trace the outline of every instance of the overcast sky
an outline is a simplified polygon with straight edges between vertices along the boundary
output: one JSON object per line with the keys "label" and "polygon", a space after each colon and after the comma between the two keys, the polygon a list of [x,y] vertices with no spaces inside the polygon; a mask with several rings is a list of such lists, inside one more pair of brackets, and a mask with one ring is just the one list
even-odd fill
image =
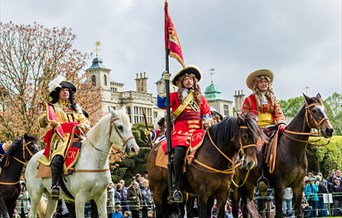
{"label": "overcast sky", "polygon": [[[197,65],[203,72],[201,84],[203,92],[212,80],[208,69],[215,69],[213,80],[221,92],[224,99],[232,100],[235,90],[243,90],[246,95],[251,93],[244,83],[248,74],[256,69],[265,68],[271,69],[275,74],[274,88],[278,99],[287,99],[300,96],[302,92],[307,92],[311,97],[320,92],[324,99],[334,92],[342,93],[341,46],[341,0],[212,0],[208,1],[194,0],[169,0],[169,11],[181,42],[185,63]],[[47,27],[69,27],[77,37],[74,48],[87,53],[95,53],[95,41],[101,41],[100,55],[105,66],[111,69],[111,80],[125,84],[124,90],[135,90],[135,81],[136,73],[146,72],[148,77],[148,92],[156,93],[154,82],[158,80],[165,68],[164,33],[164,0],[60,0],[56,1],[42,0],[0,0],[0,20],[5,23],[12,21],[16,24],[30,24],[36,22]],[[170,71],[173,76],[181,67],[175,59],[170,59]],[[91,66],[91,58],[87,67]]]}

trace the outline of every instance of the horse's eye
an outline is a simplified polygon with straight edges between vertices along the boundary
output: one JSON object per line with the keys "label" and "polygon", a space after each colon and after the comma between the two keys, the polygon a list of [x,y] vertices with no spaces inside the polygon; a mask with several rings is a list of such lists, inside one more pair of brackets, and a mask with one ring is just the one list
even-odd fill
{"label": "horse's eye", "polygon": [[317,113],[317,109],[313,108],[312,111],[312,113]]}
{"label": "horse's eye", "polygon": [[118,130],[123,131],[123,127],[124,126],[120,125],[116,128],[118,128]]}
{"label": "horse's eye", "polygon": [[242,138],[243,140],[247,140],[248,138],[248,134],[242,134]]}

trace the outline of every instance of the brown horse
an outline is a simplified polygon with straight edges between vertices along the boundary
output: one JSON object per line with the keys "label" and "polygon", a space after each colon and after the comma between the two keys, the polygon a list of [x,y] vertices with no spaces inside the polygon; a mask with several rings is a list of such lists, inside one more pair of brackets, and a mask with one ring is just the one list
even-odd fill
{"label": "brown horse", "polygon": [[[250,175],[247,181],[247,184],[239,188],[233,186],[230,188],[235,189],[232,196],[233,207],[233,211],[235,218],[237,214],[239,198],[238,195],[240,195],[242,201],[242,205],[244,213],[244,217],[247,217],[247,211],[244,202],[252,200],[257,180],[263,171],[264,176],[268,179],[272,188],[274,188],[276,209],[276,217],[282,217],[282,208],[283,192],[285,188],[289,187],[293,188],[295,216],[302,217],[301,208],[301,203],[304,186],[303,179],[307,172],[308,163],[307,162],[306,152],[309,136],[312,136],[311,131],[312,128],[317,129],[321,135],[327,138],[331,137],[334,130],[326,114],[325,109],[320,94],[311,98],[303,94],[305,98],[305,104],[296,116],[289,124],[283,133],[279,133],[278,142],[274,164],[268,164],[272,167],[270,168],[265,164],[259,165]],[[240,170],[239,174],[234,180],[238,183],[245,178],[246,171]],[[258,160],[263,164],[263,154],[258,154]]]}
{"label": "brown horse", "polygon": [[19,181],[22,174],[23,167],[30,159],[33,155],[38,152],[38,145],[37,147],[38,138],[25,134],[23,138],[15,139],[7,152],[4,156],[0,168],[0,182],[0,217],[7,218],[11,218],[13,214],[16,205],[16,201],[20,193],[20,186]]}
{"label": "brown horse", "polygon": [[[240,161],[244,160],[243,165],[247,168],[252,168],[257,164],[256,153],[256,142],[259,137],[265,138],[261,130],[257,125],[255,120],[249,115],[227,118],[221,122],[211,127],[206,134],[201,147],[197,150],[193,163],[186,166],[186,172],[183,178],[183,191],[198,194],[199,217],[210,217],[211,209],[215,198],[217,201],[218,217],[225,217],[224,208],[227,198],[231,180],[236,167],[235,158],[235,154],[245,155]],[[179,211],[176,205],[168,205],[166,197],[168,193],[167,169],[155,166],[155,161],[157,152],[157,148],[151,150],[148,161],[148,176],[156,207],[157,217],[166,217],[179,216]],[[171,210],[171,214],[167,213]]]}

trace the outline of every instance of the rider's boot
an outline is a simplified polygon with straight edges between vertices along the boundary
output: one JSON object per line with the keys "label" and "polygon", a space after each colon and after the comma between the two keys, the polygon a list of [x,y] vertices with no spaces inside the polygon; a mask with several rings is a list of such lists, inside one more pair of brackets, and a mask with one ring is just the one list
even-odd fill
{"label": "rider's boot", "polygon": [[52,181],[52,183],[51,198],[54,200],[58,200],[60,195],[60,187],[59,187],[62,171],[63,173],[63,163],[64,161],[62,156],[61,155],[57,155],[55,156],[54,156],[51,162]]}
{"label": "rider's boot", "polygon": [[173,193],[173,201],[177,203],[178,202],[183,202],[183,198],[181,190],[180,192],[181,183],[182,169],[186,152],[186,147],[181,146],[177,146],[174,148],[173,165],[174,178]]}
{"label": "rider's boot", "polygon": [[182,171],[182,166],[183,165],[174,163],[173,165],[174,171],[174,178],[175,176],[173,187],[173,195],[172,193],[173,201],[176,202],[182,202],[183,200],[182,192],[180,190],[181,177]]}

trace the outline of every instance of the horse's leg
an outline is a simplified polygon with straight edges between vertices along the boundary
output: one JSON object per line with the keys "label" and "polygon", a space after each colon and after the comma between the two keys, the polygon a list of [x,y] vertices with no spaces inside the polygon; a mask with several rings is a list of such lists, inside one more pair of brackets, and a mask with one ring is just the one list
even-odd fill
{"label": "horse's leg", "polygon": [[[97,206],[98,213],[98,217],[101,218],[107,218],[107,207],[106,209],[107,201],[107,190],[105,189],[102,193],[95,198],[94,199],[95,202]],[[82,205],[75,204],[77,205],[77,217],[84,217],[84,210],[85,200],[83,200],[83,203]],[[78,210],[78,206],[82,206],[83,205],[83,208],[80,209],[80,211]],[[80,212],[81,212],[83,216],[78,216],[79,215],[78,212]],[[81,201],[80,203],[82,203]]]}
{"label": "horse's leg", "polygon": [[3,198],[0,198],[0,215],[1,215],[0,217],[6,218],[10,218],[9,213],[8,215],[7,207],[5,203]]}
{"label": "horse's leg", "polygon": [[205,194],[202,194],[206,192],[199,192],[198,202],[199,208],[199,218],[204,218],[211,217],[211,208],[208,208],[208,199],[210,197]]}
{"label": "horse's leg", "polygon": [[14,201],[8,204],[7,205],[7,209],[9,217],[13,217],[15,206],[16,208],[16,200],[14,200]]}
{"label": "horse's leg", "polygon": [[276,213],[275,217],[277,218],[281,218],[283,217],[282,210],[282,204],[283,198],[284,186],[281,182],[277,182],[275,187],[274,189],[275,199]]}
{"label": "horse's leg", "polygon": [[[40,202],[41,201],[45,201],[42,198],[43,191],[41,190],[30,191],[32,190],[30,189],[28,189],[31,202],[31,208],[29,212],[29,217],[31,218],[35,218],[37,217],[38,209]],[[43,209],[47,209],[45,208],[40,208]]]}
{"label": "horse's leg", "polygon": [[301,183],[300,184],[294,187],[292,187],[293,193],[294,210],[295,212],[296,217],[302,217],[302,209],[301,204],[302,198],[304,187]]}
{"label": "horse's leg", "polygon": [[223,191],[224,192],[222,192],[217,196],[216,197],[217,214],[217,217],[219,218],[223,218],[227,217],[225,215],[225,206],[227,199],[228,193]]}
{"label": "horse's leg", "polygon": [[53,215],[56,210],[58,202],[58,200],[52,200],[51,196],[49,195],[51,194],[47,194],[46,196],[48,201],[47,204],[46,214],[46,218],[52,218]]}
{"label": "horse's leg", "polygon": [[238,188],[233,185],[231,185],[231,187],[234,186],[233,191],[234,192],[230,192],[231,205],[232,209],[232,213],[233,217],[238,217],[238,211],[240,196],[240,192],[239,194]]}
{"label": "horse's leg", "polygon": [[[156,217],[159,218],[163,217],[163,205],[167,205],[169,203],[165,202],[168,200],[166,198],[164,202],[163,201],[164,190],[166,190],[166,188],[160,187],[158,188],[154,188],[153,191],[153,200],[155,205],[156,213]],[[165,210],[164,215],[166,212]],[[167,193],[166,191],[165,193]]]}

